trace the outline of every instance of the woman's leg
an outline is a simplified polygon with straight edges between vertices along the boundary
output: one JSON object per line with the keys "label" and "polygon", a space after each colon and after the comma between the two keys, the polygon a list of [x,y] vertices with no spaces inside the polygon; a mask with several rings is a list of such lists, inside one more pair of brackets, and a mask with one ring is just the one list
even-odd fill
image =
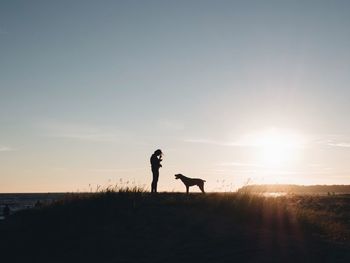
{"label": "woman's leg", "polygon": [[159,175],[159,171],[157,170],[152,170],[153,178],[151,186],[151,192],[157,192],[157,186]]}

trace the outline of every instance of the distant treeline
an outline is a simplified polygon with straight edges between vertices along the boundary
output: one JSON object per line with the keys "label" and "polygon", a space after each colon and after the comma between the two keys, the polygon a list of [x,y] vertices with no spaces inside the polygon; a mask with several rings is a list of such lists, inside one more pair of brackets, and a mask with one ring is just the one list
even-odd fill
{"label": "distant treeline", "polygon": [[337,194],[350,193],[350,185],[309,185],[307,186],[301,185],[279,184],[266,184],[262,185],[248,185],[240,188],[237,192],[250,192],[254,193],[279,192],[287,193],[302,194],[331,194],[335,193]]}

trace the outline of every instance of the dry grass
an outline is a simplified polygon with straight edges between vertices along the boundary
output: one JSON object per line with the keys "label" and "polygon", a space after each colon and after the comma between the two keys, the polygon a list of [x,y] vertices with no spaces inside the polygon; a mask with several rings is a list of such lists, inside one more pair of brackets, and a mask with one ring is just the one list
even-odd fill
{"label": "dry grass", "polygon": [[[304,262],[308,258],[307,262],[336,262],[334,258],[341,260],[350,259],[348,247],[349,227],[349,205],[346,197],[324,197],[290,196],[271,198],[257,195],[232,193],[192,194],[188,196],[180,193],[169,193],[151,194],[138,187],[127,188],[123,187],[110,187],[94,193],[68,195],[66,199],[40,209],[28,210],[16,214],[0,226],[0,230],[3,236],[0,246],[15,255],[12,259],[21,262],[31,260],[35,262],[156,262],[164,261],[169,262],[226,262],[232,259],[248,262],[271,262],[271,257],[277,262]],[[42,253],[36,254],[38,246]]]}

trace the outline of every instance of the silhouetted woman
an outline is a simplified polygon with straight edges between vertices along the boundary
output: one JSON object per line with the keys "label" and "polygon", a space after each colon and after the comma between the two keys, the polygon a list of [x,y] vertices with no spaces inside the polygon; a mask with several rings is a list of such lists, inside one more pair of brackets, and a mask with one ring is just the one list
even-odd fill
{"label": "silhouetted woman", "polygon": [[158,148],[153,154],[150,159],[152,170],[153,178],[151,186],[151,191],[152,193],[156,193],[157,191],[157,186],[159,175],[159,168],[163,166],[159,163],[162,161],[162,151],[159,149]]}

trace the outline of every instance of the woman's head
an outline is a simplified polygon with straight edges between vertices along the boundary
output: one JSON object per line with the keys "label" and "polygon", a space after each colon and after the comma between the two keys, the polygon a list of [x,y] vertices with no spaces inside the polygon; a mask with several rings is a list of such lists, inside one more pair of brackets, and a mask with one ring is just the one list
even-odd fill
{"label": "woman's head", "polygon": [[155,155],[160,156],[163,154],[161,150],[159,149],[157,149],[154,153]]}

